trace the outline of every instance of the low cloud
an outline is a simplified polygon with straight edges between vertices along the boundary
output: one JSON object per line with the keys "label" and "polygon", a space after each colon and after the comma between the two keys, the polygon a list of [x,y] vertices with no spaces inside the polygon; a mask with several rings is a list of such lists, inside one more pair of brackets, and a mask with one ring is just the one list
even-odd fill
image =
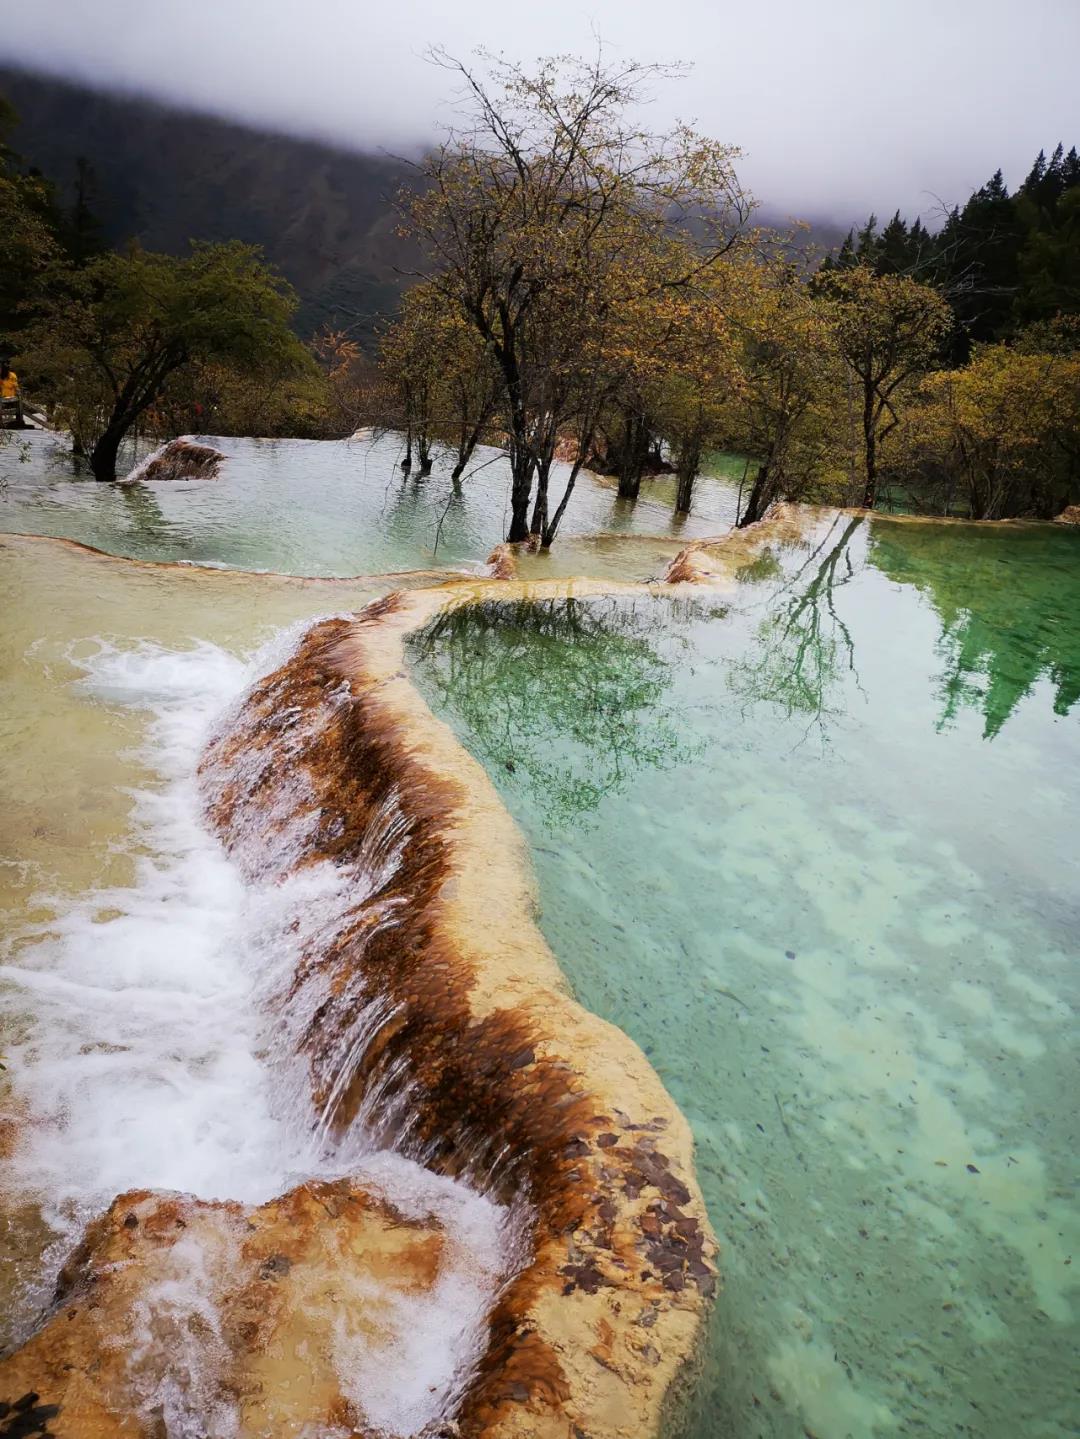
{"label": "low cloud", "polygon": [[658,86],[648,119],[657,126],[685,117],[746,152],[739,173],[769,209],[810,215],[860,216],[870,209],[932,215],[941,201],[962,200],[1000,164],[1011,184],[1019,183],[1039,147],[1078,142],[1075,67],[1080,47],[1080,4],[1068,0],[909,0],[901,6],[855,0],[774,0],[766,6],[720,0],[598,0],[584,13],[577,0],[552,0],[529,11],[501,0],[414,0],[376,7],[348,0],[157,0],[37,0],[7,7],[0,28],[0,59],[112,90],[138,93],[264,126],[366,149],[410,150],[425,144],[453,114],[450,77],[423,59],[431,43],[466,57],[480,44],[524,60],[551,53],[593,51],[598,34],[613,53],[642,60],[693,61],[688,78]]}

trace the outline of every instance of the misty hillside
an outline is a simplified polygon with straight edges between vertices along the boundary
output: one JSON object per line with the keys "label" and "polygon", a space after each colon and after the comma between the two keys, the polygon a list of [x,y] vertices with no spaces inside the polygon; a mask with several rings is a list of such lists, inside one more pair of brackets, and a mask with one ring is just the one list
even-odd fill
{"label": "misty hillside", "polygon": [[262,132],[210,117],[187,114],[149,101],[106,95],[55,79],[0,68],[0,91],[14,103],[21,121],[11,143],[23,158],[56,183],[65,201],[72,197],[78,158],[85,157],[93,168],[96,192],[89,199],[110,245],[136,238],[148,249],[180,252],[191,238],[218,240],[233,238],[261,245],[302,296],[298,328],[309,333],[327,322],[369,330],[374,316],[394,311],[403,281],[394,266],[408,268],[388,201],[404,179],[406,167],[388,158],[341,151],[330,146]]}
{"label": "misty hillside", "polygon": [[[72,199],[80,156],[91,164],[95,186],[89,201],[111,246],[136,237],[145,248],[178,254],[191,238],[214,241],[234,238],[260,245],[302,297],[297,327],[306,335],[328,324],[369,334],[377,317],[393,313],[407,277],[398,272],[415,268],[397,234],[389,199],[408,176],[408,167],[391,159],[263,131],[145,100],[105,94],[70,82],[0,67],[0,92],[12,101],[21,117],[12,147],[56,184],[65,203]],[[819,248],[838,246],[848,227],[815,220],[812,239]],[[788,228],[788,216],[764,207],[757,220]]]}

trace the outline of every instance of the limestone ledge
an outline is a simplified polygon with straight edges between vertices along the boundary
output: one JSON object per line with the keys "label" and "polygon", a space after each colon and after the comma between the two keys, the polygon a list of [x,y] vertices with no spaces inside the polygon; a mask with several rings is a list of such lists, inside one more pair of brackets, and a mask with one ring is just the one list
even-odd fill
{"label": "limestone ledge", "polygon": [[[647,587],[588,582],[486,580],[388,596],[352,620],[329,620],[311,630],[295,656],[254,688],[235,724],[207,753],[207,774],[243,773],[245,779],[216,793],[213,819],[239,862],[264,816],[266,849],[282,821],[284,772],[292,795],[304,794],[314,835],[303,861],[353,862],[389,810],[404,841],[401,861],[376,895],[365,898],[330,947],[311,959],[332,991],[305,1040],[317,1103],[327,1098],[320,1057],[336,1030],[344,1033],[356,1006],[335,999],[354,993],[357,972],[390,1002],[393,1016],[359,1054],[348,1092],[335,1098],[335,1123],[345,1128],[359,1113],[384,1125],[380,1137],[440,1172],[469,1179],[506,1203],[525,1197],[532,1211],[530,1258],[502,1292],[492,1316],[489,1346],[459,1410],[460,1435],[486,1439],[639,1439],[658,1434],[683,1399],[715,1286],[715,1246],[695,1176],[690,1129],[643,1054],[627,1036],[575,1003],[536,923],[536,902],[526,844],[485,773],[432,713],[405,671],[405,641],[447,607],[483,601],[648,593]],[[285,764],[271,720],[285,714],[320,714],[311,742],[293,737]],[[373,907],[400,916],[392,927],[372,922]]]}
{"label": "limestone ledge", "polygon": [[[483,770],[429,709],[405,671],[405,641],[446,607],[484,601],[663,592],[665,585],[487,579],[393,593],[353,618],[319,622],[284,665],[257,683],[204,759],[209,817],[241,867],[298,817],[312,834],[301,858],[284,860],[282,873],[320,860],[359,866],[388,812],[404,840],[399,861],[318,952],[304,955],[295,988],[314,970],[329,992],[302,1039],[317,1106],[329,1102],[324,1056],[354,1023],[360,987],[386,997],[390,1016],[358,1056],[349,1084],[334,1095],[333,1126],[342,1131],[361,1115],[387,1143],[443,1174],[468,1179],[502,1202],[528,1206],[529,1255],[497,1298],[487,1346],[448,1431],[465,1439],[648,1439],[674,1427],[691,1383],[716,1283],[715,1244],[694,1172],[691,1130],[643,1054],[627,1035],[577,1005],[537,925],[533,878],[525,842]],[[389,1283],[423,1284],[442,1243],[436,1228],[401,1227],[376,1197],[341,1180],[327,1209],[325,1186],[305,1184],[258,1210],[149,1193],[121,1196],[94,1226],[63,1276],[49,1320],[0,1371],[0,1435],[45,1432],[66,1439],[156,1438],[167,1431],[146,1409],[156,1354],[171,1357],[158,1298],[180,1259],[216,1273],[214,1303],[222,1321],[200,1337],[215,1353],[201,1403],[209,1420],[219,1399],[235,1404],[234,1439],[365,1434],[363,1416],[348,1407],[326,1355],[328,1324],[366,1322],[324,1277],[384,1274]],[[152,1342],[131,1361],[133,1325],[149,1323]],[[398,916],[392,926],[373,921],[373,905]],[[314,716],[319,723],[291,728],[296,715]]]}
{"label": "limestone ledge", "polygon": [[376,1439],[346,1393],[333,1356],[359,1340],[376,1363],[395,1364],[394,1303],[430,1289],[437,1280],[445,1239],[437,1220],[406,1218],[376,1193],[343,1180],[304,1184],[257,1208],[143,1191],[122,1195],[91,1226],[60,1276],[53,1318],[0,1367],[0,1435],[47,1435],[62,1439],[138,1439],[181,1432],[300,1439],[314,1434]]}
{"label": "limestone ledge", "polygon": [[[695,539],[677,554],[664,572],[663,579],[668,584],[692,583],[721,589],[731,587],[739,569],[752,562],[768,544],[795,545],[803,543],[818,524],[844,516],[885,521],[906,526],[976,525],[982,528],[1023,528],[1042,525],[1046,522],[1022,519],[975,520],[952,516],[898,514],[864,508],[776,502],[760,520],[741,528],[734,528],[718,536]],[[1072,507],[1075,517],[1066,509],[1054,522],[1063,524],[1080,523],[1080,507]]]}

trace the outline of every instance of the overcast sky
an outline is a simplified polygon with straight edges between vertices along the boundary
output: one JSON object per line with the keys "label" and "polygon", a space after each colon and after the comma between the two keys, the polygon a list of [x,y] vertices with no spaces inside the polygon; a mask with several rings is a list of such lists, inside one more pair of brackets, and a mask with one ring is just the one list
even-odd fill
{"label": "overcast sky", "polygon": [[614,55],[644,60],[689,60],[694,67],[688,78],[658,87],[649,119],[654,126],[682,117],[746,152],[739,173],[764,203],[792,214],[856,216],[871,208],[932,216],[938,197],[962,200],[1000,164],[1010,184],[1019,183],[1040,146],[1080,143],[1080,0],[635,0],[379,0],[75,0],[11,0],[0,22],[0,58],[87,81],[101,88],[143,93],[263,125],[371,149],[403,150],[423,143],[449,115],[449,78],[423,60],[425,46],[439,44],[464,57],[481,44],[521,59],[562,52],[592,52],[597,33]]}

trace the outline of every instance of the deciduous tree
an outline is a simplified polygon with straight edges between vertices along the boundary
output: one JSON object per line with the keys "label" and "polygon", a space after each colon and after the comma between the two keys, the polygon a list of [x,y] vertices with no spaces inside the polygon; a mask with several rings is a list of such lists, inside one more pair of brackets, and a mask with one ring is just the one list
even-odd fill
{"label": "deciduous tree", "polygon": [[172,378],[194,363],[214,363],[242,368],[252,377],[306,372],[313,362],[288,325],[296,300],[289,286],[265,265],[257,249],[237,243],[194,246],[188,257],[179,259],[134,249],[126,254],[104,254],[80,268],[62,267],[50,272],[45,301],[23,344],[29,364],[42,378],[99,480],[115,480],[118,451],[125,436],[144,413],[162,399]]}
{"label": "deciduous tree", "polygon": [[[405,226],[428,250],[430,281],[477,334],[498,372],[511,469],[510,540],[523,540],[533,528],[550,544],[570,491],[548,516],[547,483],[560,434],[574,432],[582,460],[589,449],[604,400],[614,316],[648,285],[661,289],[680,286],[730,248],[750,207],[732,171],[733,151],[683,128],[658,137],[631,123],[627,113],[662,67],[626,63],[545,61],[534,71],[492,60],[487,77],[442,54],[438,60],[461,79],[465,120],[419,168],[422,185],[404,201]],[[662,237],[680,228],[693,235],[690,270],[656,270]]]}
{"label": "deciduous tree", "polygon": [[951,312],[946,302],[934,289],[903,275],[876,275],[868,266],[860,265],[819,276],[817,289],[827,307],[837,351],[854,378],[861,418],[862,505],[873,509],[877,496],[881,446],[899,422],[902,398],[930,368],[940,353],[951,324]]}
{"label": "deciduous tree", "polygon": [[923,383],[919,404],[910,414],[902,432],[901,482],[929,510],[967,514],[978,520],[1022,516],[1051,519],[1070,504],[1080,502],[1080,350],[1047,352],[999,344],[978,347],[966,368],[935,373]]}

